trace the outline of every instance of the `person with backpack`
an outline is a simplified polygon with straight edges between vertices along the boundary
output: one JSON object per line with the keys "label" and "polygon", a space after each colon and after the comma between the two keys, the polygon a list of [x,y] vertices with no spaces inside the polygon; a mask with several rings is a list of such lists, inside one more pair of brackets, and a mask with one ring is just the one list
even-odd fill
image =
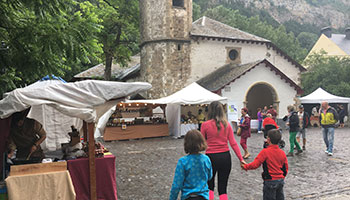
{"label": "person with backpack", "polygon": [[323,137],[325,143],[327,148],[325,152],[328,156],[333,156],[333,151],[334,135],[334,131],[335,125],[337,122],[339,118],[337,111],[332,107],[328,105],[328,102],[323,102],[321,103],[320,116],[320,121],[322,129]]}

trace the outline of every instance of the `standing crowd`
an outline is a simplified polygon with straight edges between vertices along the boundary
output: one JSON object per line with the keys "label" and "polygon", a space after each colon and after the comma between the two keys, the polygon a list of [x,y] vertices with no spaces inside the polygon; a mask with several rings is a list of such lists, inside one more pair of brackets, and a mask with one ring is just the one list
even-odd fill
{"label": "standing crowd", "polygon": [[[242,170],[252,170],[262,166],[263,170],[262,175],[263,181],[263,200],[284,200],[284,180],[288,172],[288,163],[287,156],[294,156],[294,148],[296,148],[295,156],[301,154],[306,148],[306,128],[309,123],[309,115],[304,111],[304,107],[301,104],[297,112],[293,105],[287,107],[288,113],[283,119],[288,127],[289,131],[289,136],[290,148],[287,154],[281,149],[284,145],[279,127],[276,122],[277,112],[271,105],[269,110],[266,105],[263,110],[259,108],[257,115],[259,124],[258,127],[258,133],[262,133],[264,129],[265,142],[264,146],[253,162],[248,163],[244,160],[250,157],[247,145],[247,141],[251,134],[251,129],[250,125],[251,119],[246,108],[241,109],[242,116],[239,122],[237,133],[240,137],[240,144],[244,152],[243,157],[235,139],[233,130],[230,124],[227,120],[223,105],[219,102],[213,102],[209,105],[208,120],[202,123],[200,130],[191,130],[185,135],[184,142],[184,150],[188,155],[180,158],[176,167],[174,179],[171,190],[169,200],[176,200],[181,190],[181,200],[214,200],[215,178],[217,175],[217,188],[220,200],[225,200],[229,199],[227,195],[227,185],[231,169],[231,158],[229,144],[240,162]],[[335,125],[339,119],[338,112],[326,102],[322,102],[319,112],[319,120],[322,127],[323,138],[326,146],[326,154],[332,157],[333,153],[334,131]],[[299,145],[302,137],[302,146]],[[205,150],[205,154],[199,153]]]}

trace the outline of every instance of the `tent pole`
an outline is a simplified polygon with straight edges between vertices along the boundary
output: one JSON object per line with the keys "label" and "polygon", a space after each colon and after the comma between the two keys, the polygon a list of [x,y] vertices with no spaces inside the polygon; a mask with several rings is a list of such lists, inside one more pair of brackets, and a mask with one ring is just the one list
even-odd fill
{"label": "tent pole", "polygon": [[87,124],[84,120],[83,122],[83,135],[84,143],[86,143],[88,138],[88,135]]}
{"label": "tent pole", "polygon": [[89,159],[89,163],[90,181],[90,200],[95,200],[97,199],[96,182],[96,174],[95,155],[95,149],[94,130],[94,123],[88,123],[88,137],[89,135],[88,148],[89,152],[88,153]]}

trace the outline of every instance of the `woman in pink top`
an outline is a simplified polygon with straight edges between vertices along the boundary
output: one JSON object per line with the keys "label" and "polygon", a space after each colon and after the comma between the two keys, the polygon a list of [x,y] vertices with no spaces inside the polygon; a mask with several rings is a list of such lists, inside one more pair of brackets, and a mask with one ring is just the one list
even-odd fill
{"label": "woman in pink top", "polygon": [[206,151],[206,155],[210,158],[212,164],[213,174],[212,179],[208,181],[209,193],[209,200],[214,200],[214,183],[216,172],[218,173],[218,191],[220,200],[227,200],[227,185],[228,179],[231,169],[231,158],[229,150],[228,143],[229,142],[238,159],[243,163],[245,163],[243,159],[238,145],[234,137],[232,129],[226,118],[226,115],[224,111],[223,106],[220,102],[214,101],[209,106],[208,118],[209,120],[203,123],[201,127],[201,132],[206,140],[208,147]]}

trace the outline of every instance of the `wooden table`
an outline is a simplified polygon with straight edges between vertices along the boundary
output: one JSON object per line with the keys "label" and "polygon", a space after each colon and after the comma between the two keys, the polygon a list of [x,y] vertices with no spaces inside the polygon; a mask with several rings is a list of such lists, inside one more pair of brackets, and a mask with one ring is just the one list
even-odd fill
{"label": "wooden table", "polygon": [[121,140],[130,139],[144,138],[153,137],[165,136],[169,136],[168,124],[152,124],[148,125],[130,125],[125,128],[127,129],[122,129],[122,127],[107,127],[105,128],[104,137],[103,137],[105,141]]}
{"label": "wooden table", "polygon": [[30,199],[51,200],[60,199],[75,200],[76,195],[70,175],[67,169],[67,162],[56,162],[54,163],[40,163],[36,164],[16,165],[11,166],[10,176],[5,180],[6,182],[9,199],[14,200]]}

